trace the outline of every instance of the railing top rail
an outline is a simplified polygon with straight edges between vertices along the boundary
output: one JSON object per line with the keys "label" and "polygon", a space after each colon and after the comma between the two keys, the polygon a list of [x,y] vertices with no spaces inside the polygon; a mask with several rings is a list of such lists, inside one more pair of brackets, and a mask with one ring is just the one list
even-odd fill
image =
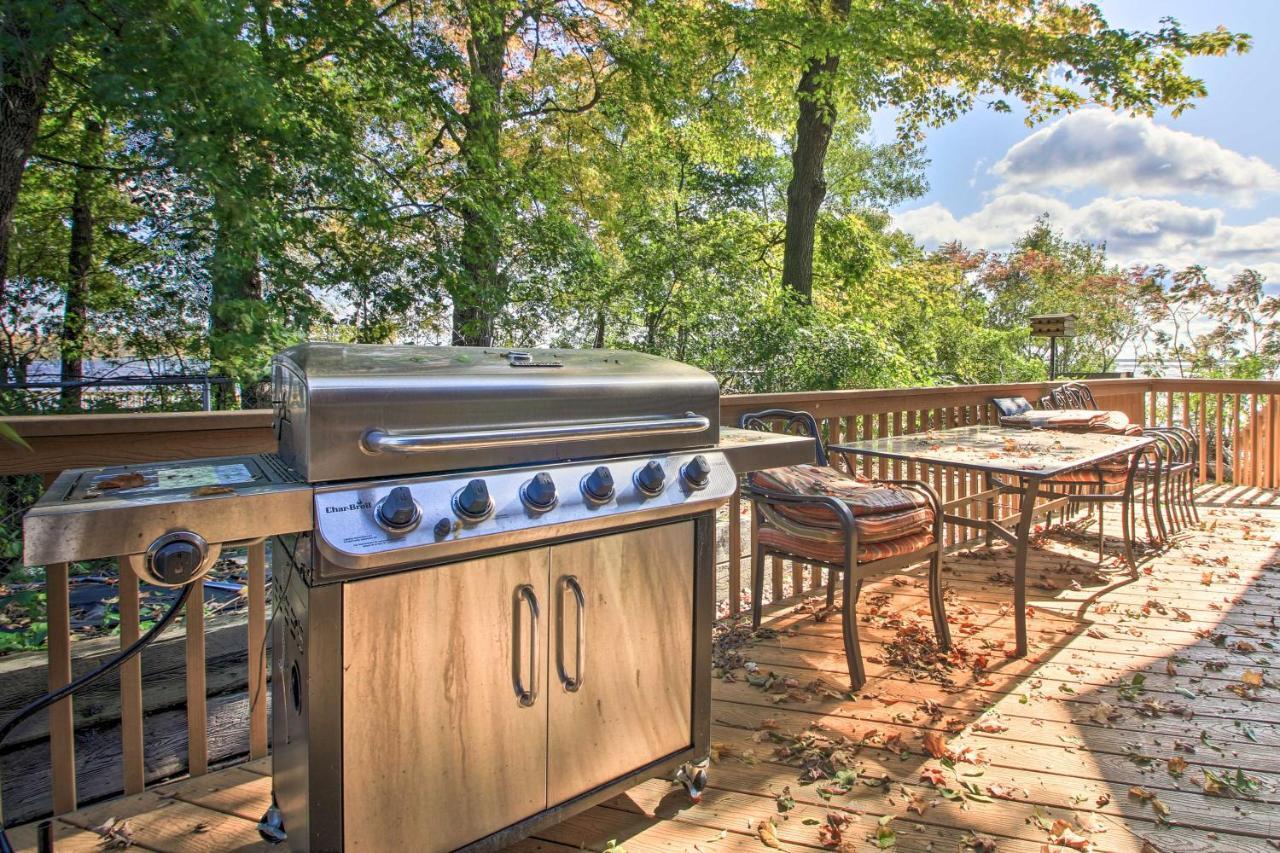
{"label": "railing top rail", "polygon": [[[747,407],[786,407],[825,406],[833,409],[845,407],[866,407],[865,411],[892,411],[974,404],[984,402],[994,397],[1020,395],[1033,399],[1062,382],[1039,382],[940,386],[882,389],[869,389],[728,395],[721,398],[721,410],[739,411]],[[1088,384],[1097,391],[1137,393],[1148,389],[1150,380],[1143,378],[1091,380]]]}
{"label": "railing top rail", "polygon": [[[0,442],[0,474],[51,473],[71,467],[254,452],[272,449],[271,411],[265,409],[244,411],[25,416],[4,419],[33,446],[31,451]],[[727,395],[721,398],[722,419],[730,424],[744,411],[765,408],[800,408],[824,418],[982,405],[994,397],[1020,395],[1034,400],[1059,382],[1039,382]],[[1143,378],[1090,379],[1089,384],[1106,405],[1108,398],[1137,396],[1151,391],[1238,394],[1280,394],[1280,381],[1262,380]],[[1129,401],[1118,408],[1140,408]]]}
{"label": "railing top rail", "polygon": [[241,429],[270,426],[273,413],[268,409],[222,412],[186,412],[42,415],[8,417],[3,420],[25,438],[34,438],[58,436],[115,435],[139,433],[199,431],[229,429]]}
{"label": "railing top rail", "polygon": [[1148,380],[1153,391],[1185,391],[1207,393],[1222,393],[1226,394],[1247,393],[1280,394],[1280,380],[1262,380],[1158,377]]}

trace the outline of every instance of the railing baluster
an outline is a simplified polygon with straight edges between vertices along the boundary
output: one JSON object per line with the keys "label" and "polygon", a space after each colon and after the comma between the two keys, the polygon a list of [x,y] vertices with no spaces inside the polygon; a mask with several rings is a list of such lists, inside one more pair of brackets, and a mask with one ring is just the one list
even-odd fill
{"label": "railing baluster", "polygon": [[776,603],[784,598],[784,561],[780,558],[775,556],[771,558],[771,584],[772,602]]}
{"label": "railing baluster", "polygon": [[[892,435],[897,436],[903,433],[903,412],[894,412],[892,415]],[[903,473],[901,460],[895,459],[892,464],[893,477],[896,479],[903,479]]]}
{"label": "railing baluster", "polygon": [[[257,542],[247,548],[248,578],[248,683],[250,699],[249,744],[251,760],[264,757],[268,749],[267,718],[266,592],[266,542]],[[733,550],[731,546],[731,564],[730,575],[731,585],[737,574],[735,565],[732,561]],[[737,506],[737,491],[729,506],[731,513]],[[731,521],[731,534],[737,530]]]}
{"label": "railing baluster", "polygon": [[[871,440],[873,436],[873,423],[870,415],[863,415],[861,418],[861,438],[865,441]],[[862,472],[863,476],[869,478],[873,477],[873,459],[868,456],[862,456]]]}
{"label": "railing baluster", "polygon": [[1261,427],[1258,395],[1256,392],[1250,395],[1249,411],[1250,439],[1249,485],[1256,487],[1260,484],[1260,439]]}
{"label": "railing baluster", "polygon": [[1215,466],[1215,481],[1221,484],[1224,480],[1224,461],[1223,457],[1224,449],[1224,396],[1221,392],[1216,395],[1217,408],[1216,413]]}
{"label": "railing baluster", "polygon": [[1206,398],[1204,394],[1200,394],[1198,404],[1198,416],[1199,470],[1197,482],[1206,483],[1208,478],[1207,417],[1207,409]]}
{"label": "railing baluster", "polygon": [[[757,569],[757,561],[755,556],[759,549],[758,536],[758,514],[754,505],[748,504],[750,536],[751,562],[750,576],[752,595],[749,599],[749,604],[753,605],[757,603],[754,599],[754,591],[757,587],[756,581]],[[764,568],[762,563],[759,567],[759,572],[763,573]],[[763,591],[763,578],[758,586]]]}
{"label": "railing baluster", "polygon": [[736,616],[740,611],[741,587],[741,498],[740,489],[735,489],[729,503],[728,512],[729,559],[728,576],[728,611],[731,616]]}
{"label": "railing baluster", "polygon": [[193,776],[204,775],[208,769],[207,714],[205,663],[204,610],[204,593],[202,584],[196,583],[185,606],[186,660],[186,691],[189,774]]}
{"label": "railing baluster", "polygon": [[[48,661],[48,685],[50,692],[69,684],[72,677],[68,566],[65,562],[46,565],[46,593]],[[72,697],[68,697],[50,707],[48,712],[53,810],[56,815],[74,811],[77,805],[76,769]]]}
{"label": "railing baluster", "polygon": [[[141,653],[120,666],[121,737],[123,764],[123,789],[125,794],[141,793],[145,787],[145,758],[144,749]],[[144,558],[140,555],[129,555],[119,559],[118,603],[120,636],[120,646],[124,648],[136,641],[140,634],[140,602],[138,565]]]}
{"label": "railing baluster", "polygon": [[1276,485],[1276,399],[1275,394],[1267,394],[1266,406],[1267,416],[1267,463],[1265,481],[1267,489],[1274,489]]}
{"label": "railing baluster", "polygon": [[1233,394],[1232,413],[1232,427],[1231,431],[1232,437],[1232,482],[1236,485],[1242,485],[1245,477],[1242,460],[1243,454],[1243,443],[1241,439],[1241,431],[1240,420],[1243,394]]}

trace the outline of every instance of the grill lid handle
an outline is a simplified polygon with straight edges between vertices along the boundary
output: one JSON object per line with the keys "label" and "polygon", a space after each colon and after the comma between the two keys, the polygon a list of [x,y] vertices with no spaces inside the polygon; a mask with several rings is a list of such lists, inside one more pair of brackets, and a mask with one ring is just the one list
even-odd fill
{"label": "grill lid handle", "polygon": [[362,438],[362,448],[369,453],[426,453],[443,450],[478,449],[537,443],[544,443],[576,438],[601,439],[644,434],[674,434],[705,431],[711,425],[708,418],[689,412],[677,417],[657,417],[518,428],[440,432],[389,432],[378,429],[369,429]]}

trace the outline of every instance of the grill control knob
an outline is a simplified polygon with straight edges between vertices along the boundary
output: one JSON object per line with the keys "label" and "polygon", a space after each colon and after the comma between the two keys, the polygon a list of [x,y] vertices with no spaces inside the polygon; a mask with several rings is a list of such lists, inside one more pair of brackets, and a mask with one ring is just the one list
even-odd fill
{"label": "grill control knob", "polygon": [[703,488],[708,484],[711,468],[709,461],[702,455],[697,455],[683,466],[681,470],[682,477],[689,487],[696,490]]}
{"label": "grill control knob", "polygon": [[541,472],[536,475],[522,487],[521,494],[524,503],[532,509],[540,511],[550,510],[556,503],[557,497],[555,482],[547,472]]}
{"label": "grill control knob", "polygon": [[406,533],[417,526],[421,518],[421,510],[407,486],[394,487],[389,494],[380,501],[375,508],[375,519],[380,526],[392,533]]}
{"label": "grill control knob", "polygon": [[478,520],[488,515],[492,508],[492,503],[485,480],[477,478],[469,481],[465,487],[456,494],[454,501],[454,509],[462,517],[473,520]]}
{"label": "grill control knob", "polygon": [[581,487],[585,497],[589,500],[598,503],[605,503],[612,499],[614,492],[614,481],[608,466],[599,466],[584,478]]}
{"label": "grill control knob", "polygon": [[644,494],[651,496],[655,496],[661,493],[664,487],[665,472],[658,460],[651,460],[643,467],[637,470],[634,477],[634,481],[638,489]]}

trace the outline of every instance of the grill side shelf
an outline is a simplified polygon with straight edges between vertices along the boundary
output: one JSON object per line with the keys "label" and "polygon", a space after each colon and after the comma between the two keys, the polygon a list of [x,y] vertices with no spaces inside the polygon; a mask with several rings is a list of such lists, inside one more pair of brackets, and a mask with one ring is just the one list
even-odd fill
{"label": "grill side shelf", "polygon": [[312,529],[311,489],[271,455],[252,455],[70,470],[63,473],[24,517],[24,564],[34,565],[141,554],[162,534],[185,530],[196,533],[211,543],[232,543]]}

